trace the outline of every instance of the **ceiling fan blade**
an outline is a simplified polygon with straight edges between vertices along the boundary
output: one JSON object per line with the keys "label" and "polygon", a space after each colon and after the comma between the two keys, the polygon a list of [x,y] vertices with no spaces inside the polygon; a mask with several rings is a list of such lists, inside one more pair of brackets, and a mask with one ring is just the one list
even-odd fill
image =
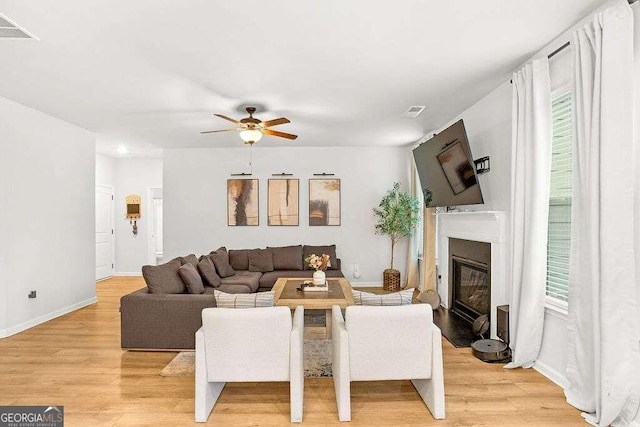
{"label": "ceiling fan blade", "polygon": [[237,124],[241,124],[241,122],[237,120],[231,118],[221,114],[213,114],[216,116],[229,121]]}
{"label": "ceiling fan blade", "polygon": [[291,121],[284,117],[281,117],[281,118],[270,120],[261,123],[263,127],[268,127],[282,124],[291,123],[289,122]]}
{"label": "ceiling fan blade", "polygon": [[201,134],[215,133],[220,132],[227,132],[241,130],[237,128],[232,128],[234,129],[215,130],[206,131],[202,131]]}
{"label": "ceiling fan blade", "polygon": [[268,129],[264,129],[261,131],[265,134],[284,138],[292,140],[295,140],[297,137],[297,135],[290,134],[288,133],[280,132]]}

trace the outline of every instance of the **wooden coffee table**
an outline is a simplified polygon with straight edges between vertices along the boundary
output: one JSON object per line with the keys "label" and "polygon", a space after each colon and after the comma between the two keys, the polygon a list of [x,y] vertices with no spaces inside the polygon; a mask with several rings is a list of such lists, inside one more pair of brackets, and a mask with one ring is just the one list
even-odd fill
{"label": "wooden coffee table", "polygon": [[311,280],[308,278],[279,278],[273,287],[274,294],[274,305],[279,306],[286,306],[294,309],[301,304],[307,310],[325,310],[326,314],[326,337],[331,339],[331,310],[333,305],[337,305],[343,309],[350,305],[354,305],[352,290],[350,283],[346,278],[327,278],[329,291],[308,291],[306,292],[297,290],[304,281]]}

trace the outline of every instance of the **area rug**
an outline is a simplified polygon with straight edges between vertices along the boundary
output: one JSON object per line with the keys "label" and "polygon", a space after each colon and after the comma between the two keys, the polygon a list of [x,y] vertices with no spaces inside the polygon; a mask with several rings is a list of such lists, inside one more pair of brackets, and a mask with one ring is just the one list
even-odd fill
{"label": "area rug", "polygon": [[177,354],[160,372],[160,375],[169,377],[176,376],[190,376],[195,374],[195,351],[183,351]]}
{"label": "area rug", "polygon": [[[327,339],[321,339],[319,340],[304,340],[304,371],[305,377],[332,377],[332,341]],[[195,351],[182,351],[160,371],[160,375],[169,377],[174,376],[192,376],[195,372]]]}

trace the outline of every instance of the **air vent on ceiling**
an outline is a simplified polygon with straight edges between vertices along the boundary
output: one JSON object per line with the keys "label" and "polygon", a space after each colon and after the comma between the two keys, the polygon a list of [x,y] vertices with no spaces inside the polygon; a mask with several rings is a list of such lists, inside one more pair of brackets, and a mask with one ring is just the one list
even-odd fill
{"label": "air vent on ceiling", "polygon": [[403,113],[402,117],[409,118],[414,118],[418,116],[426,107],[427,106],[410,106],[408,110]]}
{"label": "air vent on ceiling", "polygon": [[0,39],[33,39],[37,40],[39,39],[25,29],[21,27],[2,14],[0,14]]}

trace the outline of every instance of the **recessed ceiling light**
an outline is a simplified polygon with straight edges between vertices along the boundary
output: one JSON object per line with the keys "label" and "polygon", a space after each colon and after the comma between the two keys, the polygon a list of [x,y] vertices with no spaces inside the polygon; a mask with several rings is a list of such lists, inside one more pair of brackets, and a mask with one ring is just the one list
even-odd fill
{"label": "recessed ceiling light", "polygon": [[129,152],[128,148],[124,146],[118,146],[117,151],[120,154],[128,154]]}
{"label": "recessed ceiling light", "polygon": [[414,118],[418,116],[426,107],[427,106],[411,106],[403,113],[402,117],[407,118]]}

